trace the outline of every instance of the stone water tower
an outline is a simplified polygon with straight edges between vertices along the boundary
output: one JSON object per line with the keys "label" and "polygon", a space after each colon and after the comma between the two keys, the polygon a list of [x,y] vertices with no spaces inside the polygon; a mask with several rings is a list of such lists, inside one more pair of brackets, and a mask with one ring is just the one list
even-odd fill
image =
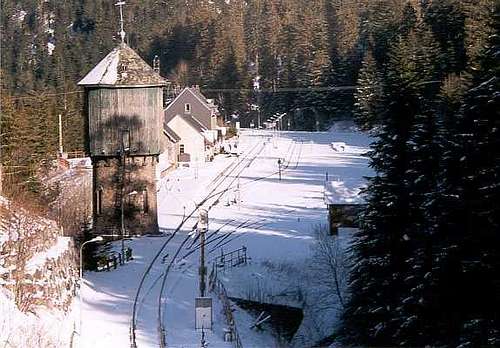
{"label": "stone water tower", "polygon": [[135,52],[128,46],[122,42],[92,69],[77,85],[84,86],[86,106],[86,146],[92,160],[93,170],[93,194],[94,200],[93,217],[94,231],[99,234],[111,233],[142,234],[158,232],[155,169],[161,149],[161,137],[163,110],[163,91],[166,81],[156,72]]}

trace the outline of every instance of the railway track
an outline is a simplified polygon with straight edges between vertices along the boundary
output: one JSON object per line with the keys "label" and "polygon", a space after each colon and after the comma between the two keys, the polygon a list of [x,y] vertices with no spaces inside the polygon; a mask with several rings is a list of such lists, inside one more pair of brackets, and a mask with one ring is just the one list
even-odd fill
{"label": "railway track", "polygon": [[[298,143],[294,140],[289,146],[287,150],[287,154],[290,154],[285,158],[284,163],[285,163],[282,168],[282,173],[289,169],[291,164],[296,163],[292,167],[293,169],[297,169],[301,159],[302,159],[303,142]],[[241,186],[246,187],[257,182],[270,178],[279,174],[279,169],[278,171],[273,172],[268,175],[256,178],[248,181]],[[297,158],[294,160],[294,156]]]}
{"label": "railway track", "polygon": [[[244,156],[232,162],[207,185],[212,188],[207,194],[195,207],[189,214],[184,217],[180,223],[169,237],[163,244],[150,263],[147,267],[142,277],[134,299],[130,329],[130,347],[136,348],[137,344],[136,335],[138,306],[145,300],[139,301],[146,279],[149,277],[152,267],[156,263],[167,246],[189,219],[191,219],[202,206],[207,205],[208,210],[217,205],[221,197],[231,189],[233,184],[239,177],[242,173],[259,155],[265,146],[261,143],[257,142]],[[191,237],[189,233],[179,246],[174,254],[171,258],[165,270],[161,276],[162,280],[158,302],[158,318],[157,322],[159,342],[159,346],[163,348],[166,344],[166,336],[162,318],[163,316],[162,311],[164,300],[163,295],[168,275],[173,265],[181,251]],[[145,295],[147,296],[152,288],[155,286],[159,279],[158,277]],[[224,189],[220,187],[230,179],[232,174],[233,176]],[[191,231],[196,230],[197,223],[191,228]]]}

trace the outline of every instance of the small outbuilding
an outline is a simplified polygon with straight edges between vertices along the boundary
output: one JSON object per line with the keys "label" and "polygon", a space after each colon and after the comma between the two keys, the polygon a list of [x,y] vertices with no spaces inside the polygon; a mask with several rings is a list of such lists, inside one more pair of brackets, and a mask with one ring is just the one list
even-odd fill
{"label": "small outbuilding", "polygon": [[330,181],[325,184],[325,192],[324,197],[328,210],[328,215],[330,231],[330,234],[337,234],[340,227],[347,227],[358,228],[360,221],[360,215],[365,206],[365,202],[361,192],[364,187],[363,182],[359,180],[345,181]]}

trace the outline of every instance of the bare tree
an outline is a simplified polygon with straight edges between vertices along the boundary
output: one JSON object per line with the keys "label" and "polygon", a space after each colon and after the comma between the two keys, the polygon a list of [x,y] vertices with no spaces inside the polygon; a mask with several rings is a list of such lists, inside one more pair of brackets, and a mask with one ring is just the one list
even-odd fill
{"label": "bare tree", "polygon": [[[338,303],[343,307],[345,303],[344,298],[344,293],[347,281],[347,258],[341,244],[338,236],[333,236],[328,233],[328,228],[324,225],[319,225],[315,227],[315,243],[313,247],[313,256],[311,268],[314,273],[312,278],[318,282],[318,289],[321,293],[318,300],[323,303],[319,304],[318,308],[330,308]],[[338,301],[332,299],[330,294],[334,294]]]}

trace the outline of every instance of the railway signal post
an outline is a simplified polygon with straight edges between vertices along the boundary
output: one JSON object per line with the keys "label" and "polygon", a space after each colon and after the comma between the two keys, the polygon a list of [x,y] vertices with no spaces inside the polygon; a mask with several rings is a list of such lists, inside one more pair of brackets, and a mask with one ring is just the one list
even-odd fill
{"label": "railway signal post", "polygon": [[195,312],[196,317],[195,326],[196,329],[212,329],[212,299],[205,296],[206,288],[206,284],[205,280],[206,276],[205,255],[205,234],[208,229],[208,211],[204,209],[200,209],[197,228],[200,235],[200,266],[199,270],[200,278],[200,292],[199,297],[195,299]]}
{"label": "railway signal post", "polygon": [[198,223],[197,228],[200,235],[200,266],[199,270],[200,278],[200,297],[205,297],[205,293],[206,285],[205,280],[206,276],[205,257],[205,234],[208,228],[208,211],[204,209],[200,209]]}

